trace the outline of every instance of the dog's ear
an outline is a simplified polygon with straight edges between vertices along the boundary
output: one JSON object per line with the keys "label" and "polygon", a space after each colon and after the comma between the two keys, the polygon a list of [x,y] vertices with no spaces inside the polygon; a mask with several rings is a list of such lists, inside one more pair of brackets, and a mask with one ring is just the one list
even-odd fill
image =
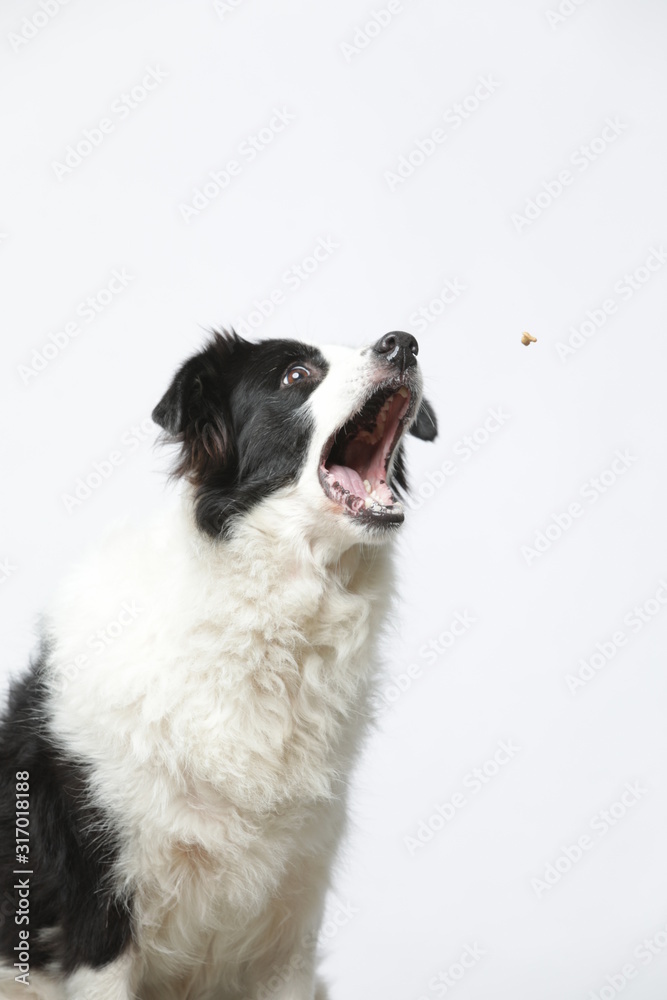
{"label": "dog's ear", "polygon": [[229,403],[229,399],[233,378],[232,370],[237,352],[247,343],[233,333],[215,333],[203,350],[189,359],[179,368],[166,392],[152,412],[152,418],[165,432],[167,439],[182,445],[174,476],[184,476],[198,486],[209,472],[223,470],[232,462],[235,452],[234,435]]}
{"label": "dog's ear", "polygon": [[417,438],[427,441],[433,441],[437,435],[437,422],[434,410],[431,405],[426,399],[422,399],[421,403],[414,420],[408,431]]}
{"label": "dog's ear", "polygon": [[176,436],[182,432],[184,420],[184,411],[185,401],[189,393],[189,381],[187,367],[191,362],[187,362],[175,375],[169,388],[152,412],[151,416],[153,421],[170,435]]}

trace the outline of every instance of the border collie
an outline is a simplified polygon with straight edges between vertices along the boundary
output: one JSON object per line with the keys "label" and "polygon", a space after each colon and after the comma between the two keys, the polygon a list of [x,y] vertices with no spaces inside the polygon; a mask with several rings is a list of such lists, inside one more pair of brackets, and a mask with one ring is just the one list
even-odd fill
{"label": "border collie", "polygon": [[290,339],[249,343],[233,333],[215,333],[203,349],[180,367],[152,416],[178,450],[175,474],[184,481],[180,504],[142,530],[116,529],[59,587],[44,620],[41,650],[28,673],[13,684],[0,730],[0,996],[63,1000],[324,1000],[328,993],[316,973],[317,938],[331,869],[345,825],[348,778],[372,716],[377,637],[392,593],[391,544],[405,515],[399,497],[406,486],[401,440],[405,432],[433,441],[437,427],[431,406],[423,400],[416,339],[397,331],[362,349],[316,348]]}

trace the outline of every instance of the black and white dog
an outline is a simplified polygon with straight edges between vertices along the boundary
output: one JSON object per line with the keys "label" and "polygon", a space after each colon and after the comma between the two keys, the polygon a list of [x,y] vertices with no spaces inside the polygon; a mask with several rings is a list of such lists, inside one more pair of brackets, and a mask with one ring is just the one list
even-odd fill
{"label": "black and white dog", "polygon": [[391,542],[405,515],[397,497],[406,487],[401,440],[406,431],[428,441],[436,436],[435,414],[423,398],[415,338],[397,331],[360,350],[314,347],[288,339],[250,343],[233,334],[215,334],[201,352],[184,363],[152,415],[178,449],[177,475],[185,482],[180,507],[140,530],[118,529],[59,588],[45,619],[41,654],[28,674],[13,685],[0,731],[0,997],[47,1000],[324,1000],[327,991],[316,976],[316,944],[331,867],[345,824],[347,781],[372,714],[378,632],[392,592]]}

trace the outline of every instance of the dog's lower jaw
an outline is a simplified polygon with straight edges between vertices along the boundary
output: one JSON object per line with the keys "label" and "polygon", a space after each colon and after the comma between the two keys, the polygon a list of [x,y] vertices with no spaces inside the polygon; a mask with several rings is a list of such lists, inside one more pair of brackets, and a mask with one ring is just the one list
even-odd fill
{"label": "dog's lower jaw", "polygon": [[[224,556],[228,550],[227,542],[237,549],[247,543],[252,546],[255,539],[260,539],[265,546],[278,548],[291,565],[296,558],[300,565],[304,558],[327,571],[335,571],[336,564],[346,551],[391,546],[401,528],[401,520],[390,522],[382,518],[356,517],[326,494],[318,469],[310,460],[298,480],[278,487],[269,492],[269,484],[265,484],[267,494],[249,509],[230,514],[230,506],[223,494],[219,501],[220,510],[226,511],[219,534],[203,533],[197,529],[199,491],[194,486],[186,486],[183,496],[183,505],[200,546],[212,546],[212,551]],[[215,501],[209,496],[209,508],[215,508]],[[312,449],[315,459],[319,450],[317,446]]]}

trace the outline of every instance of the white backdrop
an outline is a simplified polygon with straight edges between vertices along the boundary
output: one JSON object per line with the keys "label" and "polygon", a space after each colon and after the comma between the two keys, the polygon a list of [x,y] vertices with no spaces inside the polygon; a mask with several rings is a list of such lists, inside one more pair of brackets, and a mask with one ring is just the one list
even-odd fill
{"label": "white backdrop", "polygon": [[[667,265],[665,5],[657,0],[378,0],[374,3],[247,0],[115,0],[5,0],[0,15],[3,163],[1,212],[3,493],[0,538],[3,677],[26,663],[41,608],[68,564],[120,513],[140,518],[165,500],[165,456],[154,450],[149,415],[176,365],[201,343],[206,327],[233,323],[250,334],[363,344],[396,327],[413,331],[442,431],[436,444],[408,443],[414,502],[401,537],[401,601],[386,644],[385,711],[355,781],[352,825],[323,937],[333,1000],[461,998],[511,1000],[664,1000],[667,995],[666,724],[665,641],[667,637],[665,314]],[[524,329],[538,342],[521,346]]]}

